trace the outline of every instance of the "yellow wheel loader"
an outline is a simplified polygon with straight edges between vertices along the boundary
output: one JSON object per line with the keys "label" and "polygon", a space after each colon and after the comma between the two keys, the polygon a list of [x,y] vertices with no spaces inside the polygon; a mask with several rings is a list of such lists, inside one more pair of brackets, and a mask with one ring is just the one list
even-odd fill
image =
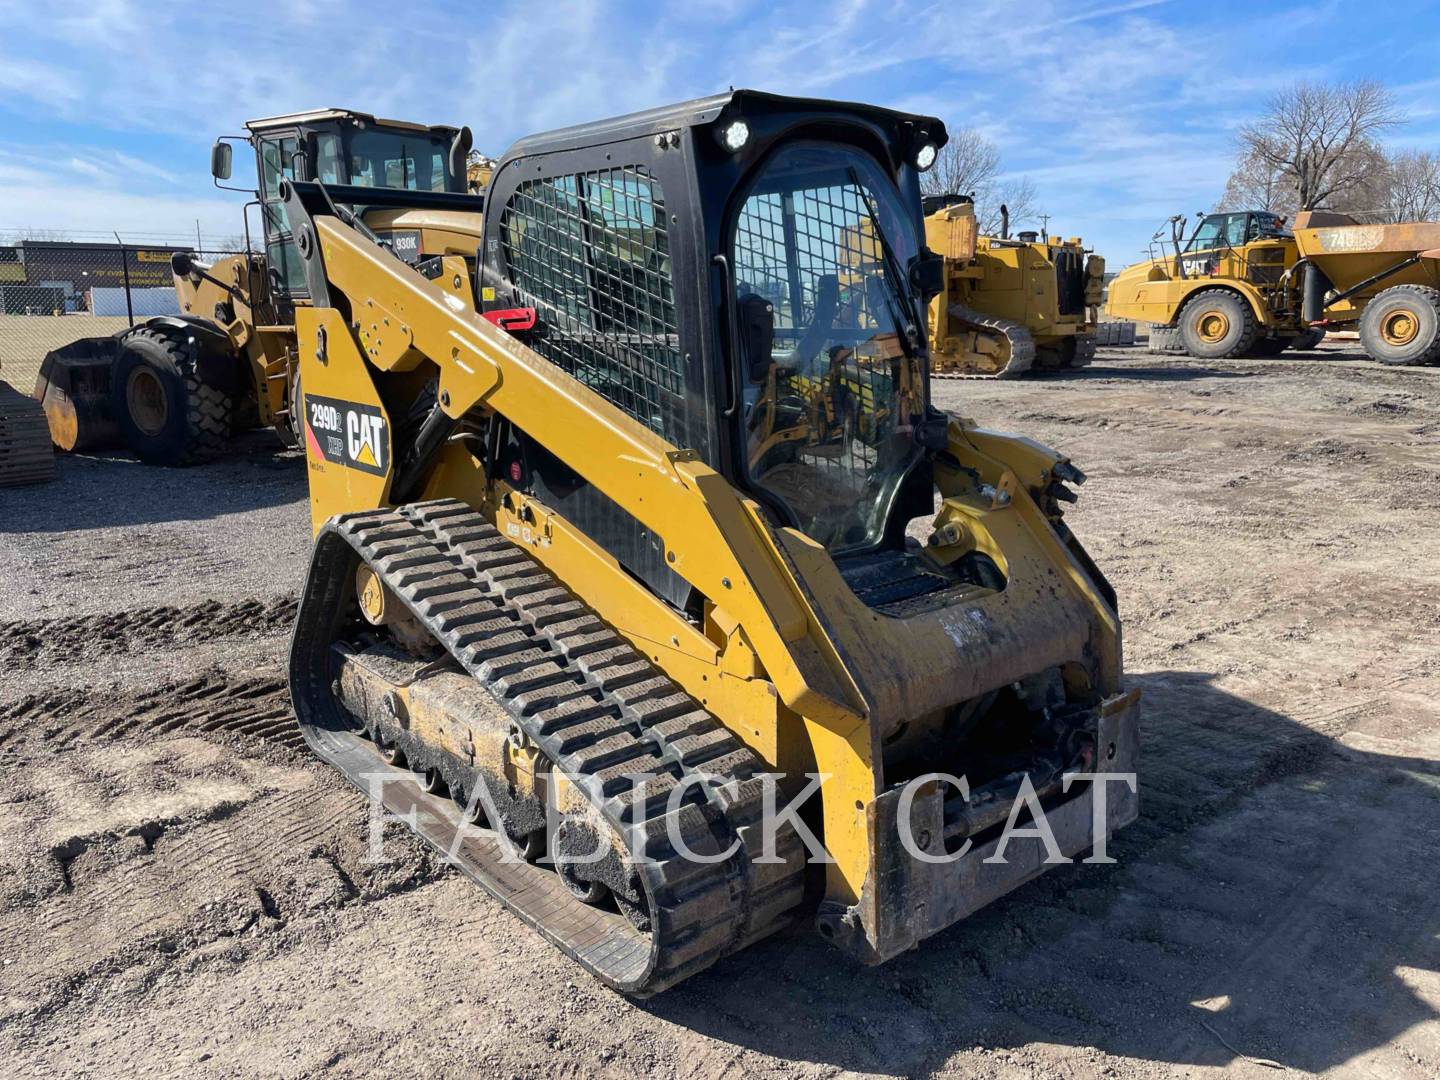
{"label": "yellow wheel loader", "polygon": [[[1135,818],[1134,786],[1096,778],[1135,770],[1139,702],[1123,688],[1115,594],[1061,517],[1084,475],[1060,453],[937,411],[930,402],[924,304],[942,288],[939,259],[926,249],[917,174],[947,138],[939,120],[860,105],[735,92],[522,139],[497,164],[483,195],[435,195],[431,209],[484,216],[478,264],[433,272],[404,260],[337,208],[360,200],[354,188],[294,178],[280,187],[310,303],[294,310],[315,545],[292,639],[289,684],[308,746],[597,978],[630,995],[652,994],[799,920],[865,963],[887,961]],[[371,205],[407,214],[414,191],[375,191]],[[924,544],[906,535],[913,520],[930,523]]]}
{"label": "yellow wheel loader", "polygon": [[[465,190],[470,130],[380,119],[352,110],[326,109],[250,121],[243,139],[256,155],[258,186],[253,192],[263,220],[263,254],[236,254],[207,265],[182,252],[171,259],[180,314],[151,318],[113,337],[84,339],[46,355],[34,395],[43,403],[54,444],[67,451],[123,444],[148,464],[185,465],[221,453],[233,433],[256,426],[274,426],[287,438],[300,430],[292,409],[297,371],[293,312],[310,303],[279,188],[285,178],[349,185],[362,195],[373,189],[402,189],[414,194],[405,212],[372,210],[365,200],[343,208],[403,258],[417,264],[452,253],[474,262],[480,220],[430,208],[426,197]],[[211,168],[218,186],[232,175],[233,138],[216,142]]]}
{"label": "yellow wheel loader", "polygon": [[1180,353],[1203,359],[1277,355],[1285,349],[1314,349],[1328,329],[1358,327],[1363,348],[1372,358],[1391,364],[1430,364],[1440,360],[1440,223],[1426,222],[1363,226],[1347,215],[1323,211],[1301,212],[1291,232],[1284,219],[1270,212],[1248,211],[1205,215],[1187,240],[1184,236],[1185,219],[1178,215],[1170,220],[1172,254],[1127,267],[1110,283],[1107,310],[1111,316],[1152,323],[1150,351]]}
{"label": "yellow wheel loader", "polygon": [[928,245],[945,259],[944,289],[929,304],[932,376],[943,377],[975,375],[1011,377],[1033,371],[1054,371],[1085,366],[1093,359],[1105,264],[1103,258],[1087,252],[1078,237],[1063,241],[1024,231],[1010,239],[1007,214],[1001,237],[979,236],[972,202],[967,196],[926,196],[925,233]]}

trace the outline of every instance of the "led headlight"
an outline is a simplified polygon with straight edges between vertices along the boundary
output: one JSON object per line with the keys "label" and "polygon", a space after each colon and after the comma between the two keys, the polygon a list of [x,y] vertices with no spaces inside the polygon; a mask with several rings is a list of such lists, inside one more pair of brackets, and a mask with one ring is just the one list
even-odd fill
{"label": "led headlight", "polygon": [[935,164],[937,157],[937,148],[935,144],[927,141],[915,153],[915,167],[922,172],[929,170]]}
{"label": "led headlight", "polygon": [[731,153],[735,153],[741,150],[749,140],[750,130],[747,123],[742,119],[735,119],[726,125],[719,133],[719,140],[722,146]]}

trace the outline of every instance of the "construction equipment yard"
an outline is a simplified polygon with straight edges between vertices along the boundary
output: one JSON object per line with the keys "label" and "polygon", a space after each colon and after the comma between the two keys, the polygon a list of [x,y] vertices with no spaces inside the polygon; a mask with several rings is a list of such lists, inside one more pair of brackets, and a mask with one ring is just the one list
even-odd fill
{"label": "construction equipment yard", "polygon": [[371,858],[369,801],[305,749],[290,707],[285,661],[312,542],[304,454],[263,429],[243,436],[236,453],[187,471],[147,468],[125,454],[62,456],[58,483],[0,493],[0,765],[6,809],[0,817],[0,1052],[10,1075],[427,1072],[508,1076],[858,1074],[1093,1077],[1324,1074],[1422,1078],[1440,1074],[1440,908],[1433,854],[1440,843],[1440,577],[1440,383],[1433,372],[1372,363],[1352,343],[1329,341],[1316,352],[1271,359],[1200,360],[1102,348],[1090,368],[1024,381],[947,380],[933,387],[936,406],[1053,445],[1091,476],[1068,520],[1115,587],[1125,625],[1126,683],[1144,696],[1139,819],[1109,842],[1116,865],[1059,867],[883,967],[862,968],[811,933],[773,936],[646,1002],[608,991],[393,821],[384,827],[382,858]]}

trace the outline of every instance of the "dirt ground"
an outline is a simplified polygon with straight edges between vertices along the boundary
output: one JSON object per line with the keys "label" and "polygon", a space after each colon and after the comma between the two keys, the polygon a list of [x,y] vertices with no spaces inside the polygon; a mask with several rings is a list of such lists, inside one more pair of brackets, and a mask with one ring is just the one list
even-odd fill
{"label": "dirt ground", "polygon": [[0,495],[0,1054],[5,1074],[412,1074],[709,1076],[879,1074],[1027,1077],[1273,1076],[1279,1068],[1338,1076],[1430,1078],[1440,1074],[1440,486],[1440,371],[1391,370],[1333,348],[1302,358],[1214,363],[1110,351],[1082,373],[1015,383],[949,382],[937,392],[944,406],[1063,448],[1090,474],[1070,520],[1121,595],[1130,681],[1145,693],[1140,820],[1110,846],[1117,865],[1060,868],[882,969],[858,969],[809,932],[769,941],[644,1004],[603,989],[397,829],[378,864],[366,859],[368,820],[361,798],[306,755],[290,723],[282,662],[309,541],[301,463],[256,435],[233,460],[186,472],[147,469],[122,459],[67,458],[57,484]]}

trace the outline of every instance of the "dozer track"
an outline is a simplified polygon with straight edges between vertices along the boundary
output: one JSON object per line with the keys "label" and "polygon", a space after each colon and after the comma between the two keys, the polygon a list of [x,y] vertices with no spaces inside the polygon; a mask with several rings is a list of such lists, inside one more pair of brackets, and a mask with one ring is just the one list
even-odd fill
{"label": "dozer track", "polygon": [[[545,570],[463,502],[443,500],[338,516],[322,528],[317,539],[292,642],[290,686],[302,733],[313,750],[374,798],[374,778],[390,769],[396,781],[380,784],[381,802],[473,879],[604,982],[639,997],[664,989],[791,922],[804,896],[804,848],[788,823],[777,830],[771,859],[762,860],[763,761]],[[385,759],[339,698],[336,654],[359,623],[352,582],[363,561],[484,694],[504,709],[510,721],[576,789],[628,850],[645,856],[628,862],[643,892],[643,910],[610,911],[586,903],[550,868],[504,856],[498,834],[466,822],[465,800],[485,778],[467,760],[438,746],[401,741],[410,767],[440,773],[453,797],[432,793]],[[677,833],[692,851],[730,854],[704,862],[687,859],[671,843]],[[678,785],[687,788],[684,802],[667,798]],[[637,788],[637,774],[654,778]],[[713,782],[685,783],[703,774]]]}
{"label": "dozer track", "polygon": [[5,382],[0,381],[0,487],[47,482],[55,478],[56,470],[51,435],[43,409],[37,401],[22,394]]}
{"label": "dozer track", "polygon": [[945,370],[932,364],[931,377],[945,379],[1002,378],[1014,377],[1033,369],[1036,357],[1036,345],[1032,334],[1022,323],[982,313],[958,304],[953,304],[948,308],[951,321],[965,323],[983,333],[1002,338],[1008,344],[1009,356],[1005,364],[997,371],[986,372],[971,368]]}

